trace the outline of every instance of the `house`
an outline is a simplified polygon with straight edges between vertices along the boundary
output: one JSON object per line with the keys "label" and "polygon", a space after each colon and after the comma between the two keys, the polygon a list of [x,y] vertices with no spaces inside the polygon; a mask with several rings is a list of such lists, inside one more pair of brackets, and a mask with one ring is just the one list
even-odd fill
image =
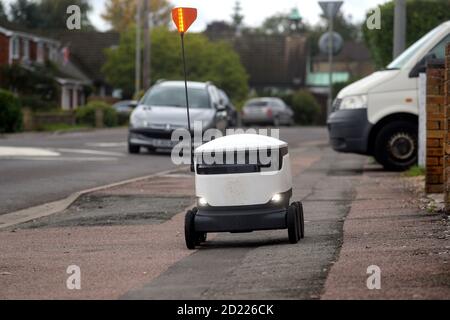
{"label": "house", "polygon": [[60,30],[62,31],[49,31],[48,35],[62,43],[64,47],[69,49],[71,60],[91,81],[93,90],[92,95],[96,98],[100,98],[106,100],[115,94],[115,88],[108,83],[102,71],[102,68],[106,60],[105,49],[119,47],[120,36],[119,32],[75,31]]}
{"label": "house", "polygon": [[32,70],[34,66],[44,66],[50,62],[55,68],[54,77],[59,87],[59,101],[63,110],[71,110],[76,108],[81,105],[85,104],[87,96],[87,89],[92,83],[88,76],[73,63],[70,58],[70,53],[67,48],[63,47],[61,42],[48,37],[39,32],[35,31],[31,32],[18,25],[3,21],[0,24],[0,65],[10,65],[19,64],[23,67]]}
{"label": "house", "polygon": [[[346,82],[353,80],[362,78],[374,72],[375,68],[369,49],[365,45],[364,43],[352,41],[346,41],[341,51],[333,59],[333,83]],[[308,62],[307,71],[307,77],[306,84],[312,92],[327,94],[330,80],[329,73],[329,66],[328,55],[320,53],[310,58]]]}
{"label": "house", "polygon": [[282,91],[299,89],[305,86],[306,82],[306,62],[308,57],[309,49],[308,38],[302,34],[278,35],[270,35],[258,33],[246,32],[237,37],[233,29],[223,22],[216,22],[210,24],[205,32],[206,36],[213,41],[218,41],[223,40],[229,42],[234,48],[239,55],[242,63],[250,76],[249,82],[250,88],[261,92],[270,91]]}

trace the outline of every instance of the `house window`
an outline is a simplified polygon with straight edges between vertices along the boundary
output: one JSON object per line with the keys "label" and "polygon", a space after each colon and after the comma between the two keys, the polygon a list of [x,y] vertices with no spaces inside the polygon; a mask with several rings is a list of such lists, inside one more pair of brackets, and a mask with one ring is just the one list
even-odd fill
{"label": "house window", "polygon": [[19,59],[20,55],[20,42],[19,38],[15,37],[13,37],[12,39],[11,37],[12,47],[12,51],[11,53],[12,59]]}
{"label": "house window", "polygon": [[37,62],[40,63],[44,63],[45,61],[45,53],[44,44],[42,42],[38,42],[37,45]]}
{"label": "house window", "polygon": [[30,41],[27,39],[23,39],[23,60],[28,61],[30,58]]}
{"label": "house window", "polygon": [[54,45],[50,45],[49,48],[49,59],[52,61],[56,61],[57,59],[57,54],[58,56],[57,49]]}

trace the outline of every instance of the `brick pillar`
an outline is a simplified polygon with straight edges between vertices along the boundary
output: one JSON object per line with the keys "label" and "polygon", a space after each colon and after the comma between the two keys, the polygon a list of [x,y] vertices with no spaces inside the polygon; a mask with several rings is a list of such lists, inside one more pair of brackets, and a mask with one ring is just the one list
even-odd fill
{"label": "brick pillar", "polygon": [[443,172],[444,152],[444,139],[446,135],[445,120],[445,98],[444,91],[445,69],[442,64],[437,64],[429,63],[427,70],[427,103],[426,107],[427,111],[427,137],[426,182],[426,193],[442,193],[444,190],[444,176]]}
{"label": "brick pillar", "polygon": [[33,131],[34,129],[34,118],[32,110],[28,108],[24,108],[22,109],[23,117],[23,130],[26,131]]}
{"label": "brick pillar", "polygon": [[445,69],[445,81],[444,85],[445,101],[445,130],[446,132],[444,142],[444,148],[445,152],[444,161],[444,184],[445,206],[445,210],[447,214],[450,214],[450,129],[450,67],[450,44],[448,44],[446,48]]}

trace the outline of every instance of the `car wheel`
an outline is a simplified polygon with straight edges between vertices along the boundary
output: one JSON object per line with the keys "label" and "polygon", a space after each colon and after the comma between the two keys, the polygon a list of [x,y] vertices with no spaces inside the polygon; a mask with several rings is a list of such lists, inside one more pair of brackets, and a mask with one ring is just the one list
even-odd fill
{"label": "car wheel", "polygon": [[405,121],[398,121],[389,124],[380,131],[375,141],[375,158],[386,170],[397,171],[405,171],[418,162],[418,129],[416,124]]}
{"label": "car wheel", "polygon": [[140,146],[138,145],[130,144],[129,142],[128,147],[128,152],[131,154],[139,154],[140,152]]}

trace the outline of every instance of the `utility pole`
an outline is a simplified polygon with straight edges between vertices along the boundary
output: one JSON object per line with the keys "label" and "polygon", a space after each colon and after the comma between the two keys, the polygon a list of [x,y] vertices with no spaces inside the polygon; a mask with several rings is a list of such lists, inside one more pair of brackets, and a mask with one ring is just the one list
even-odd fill
{"label": "utility pole", "polygon": [[406,0],[395,0],[394,28],[393,51],[393,55],[394,59],[400,55],[405,49],[406,45],[406,31],[407,27],[406,14]]}
{"label": "utility pole", "polygon": [[142,9],[142,0],[136,0],[136,41],[135,74],[135,98],[138,98],[138,96],[141,90],[141,64],[142,60],[141,51],[141,40],[142,12],[141,7]]}
{"label": "utility pole", "polygon": [[144,18],[143,37],[144,35],[144,47],[143,70],[143,82],[144,90],[147,90],[151,85],[151,50],[150,27],[150,9],[149,11],[150,0],[144,0],[143,12]]}
{"label": "utility pole", "polygon": [[325,16],[328,20],[329,25],[328,38],[328,51],[329,73],[328,103],[327,107],[328,115],[332,112],[333,96],[333,58],[335,49],[334,46],[334,19],[337,15],[344,1],[320,1],[319,4],[323,11]]}
{"label": "utility pole", "polygon": [[329,115],[331,114],[333,106],[333,68],[334,44],[333,40],[334,24],[334,17],[330,17],[332,18],[329,18],[329,40],[328,44],[329,50],[328,55],[329,69],[329,86],[328,90],[329,90],[328,96],[327,113]]}

